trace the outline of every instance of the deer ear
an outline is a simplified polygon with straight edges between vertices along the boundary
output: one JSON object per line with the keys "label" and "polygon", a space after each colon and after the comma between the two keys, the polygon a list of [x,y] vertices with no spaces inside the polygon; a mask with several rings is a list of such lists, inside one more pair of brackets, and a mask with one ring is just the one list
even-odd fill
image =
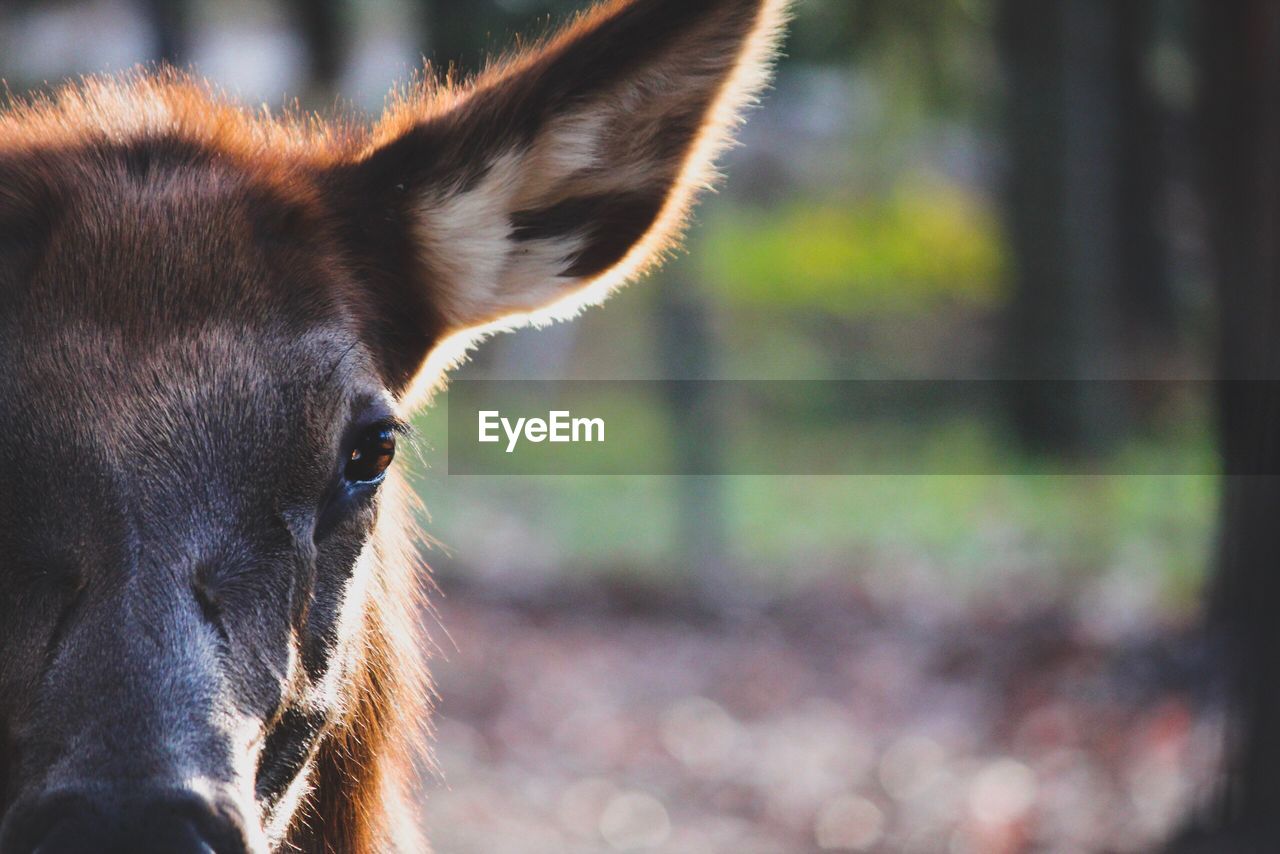
{"label": "deer ear", "polygon": [[393,104],[374,133],[374,143],[359,161],[345,167],[359,241],[378,252],[386,342],[407,363],[401,371],[415,374],[429,350],[446,337],[569,315],[643,270],[678,236],[695,193],[709,182],[713,159],[725,144],[742,107],[758,92],[773,53],[788,0],[613,0],[585,14],[559,34],[494,66],[465,87],[431,84]]}

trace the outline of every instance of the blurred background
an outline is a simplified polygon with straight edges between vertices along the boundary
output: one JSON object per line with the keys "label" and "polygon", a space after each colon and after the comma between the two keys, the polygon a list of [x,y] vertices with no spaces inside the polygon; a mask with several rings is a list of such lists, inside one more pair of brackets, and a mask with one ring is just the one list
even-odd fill
{"label": "blurred background", "polygon": [[[1109,380],[1023,383],[979,412],[893,412],[876,453],[998,459],[1001,475],[450,477],[445,464],[447,395],[419,419],[415,478],[428,511],[425,553],[439,588],[429,622],[439,694],[435,767],[423,768],[423,816],[438,852],[667,852],[1264,850],[1275,841],[1280,745],[1268,725],[1274,709],[1280,524],[1275,441],[1280,262],[1272,236],[1280,213],[1280,7],[1262,0],[800,0],[776,84],[726,159],[723,191],[702,203],[684,253],[656,275],[569,324],[499,337],[456,374],[468,379]],[[407,80],[427,58],[473,72],[485,56],[584,7],[582,0],[86,0],[0,2],[0,74],[14,93],[160,59],[193,69],[248,103],[377,113],[391,84]],[[732,472],[749,455],[802,446],[820,471],[828,438],[854,428],[847,414],[820,401],[778,427],[764,402],[707,410],[670,396],[635,403],[657,426],[655,452]],[[1153,402],[1139,380],[1237,379]]]}

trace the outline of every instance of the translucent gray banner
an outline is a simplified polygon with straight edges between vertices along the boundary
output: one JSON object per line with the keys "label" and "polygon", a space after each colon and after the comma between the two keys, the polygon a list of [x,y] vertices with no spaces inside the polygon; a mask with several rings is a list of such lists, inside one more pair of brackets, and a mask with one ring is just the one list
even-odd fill
{"label": "translucent gray banner", "polygon": [[[934,475],[1054,474],[1081,475],[1155,474],[1166,475],[1280,474],[1280,381],[1026,381],[1022,380],[686,381],[460,381],[452,382],[445,404],[448,409],[447,471],[451,475]],[[1235,394],[1258,400],[1259,420],[1236,431],[1230,465],[1223,462],[1214,414],[1219,396]]]}

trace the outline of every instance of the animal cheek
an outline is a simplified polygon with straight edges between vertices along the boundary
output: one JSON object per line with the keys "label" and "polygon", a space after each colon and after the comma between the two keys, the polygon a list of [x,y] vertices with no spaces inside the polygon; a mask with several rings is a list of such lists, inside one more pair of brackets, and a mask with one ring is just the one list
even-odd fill
{"label": "animal cheek", "polygon": [[346,544],[345,548],[325,550],[317,562],[316,584],[301,637],[301,664],[308,678],[317,683],[330,681],[343,656],[358,639],[371,577],[374,571],[372,546],[367,542]]}
{"label": "animal cheek", "polygon": [[12,763],[15,751],[2,708],[0,708],[0,802],[2,802],[6,795],[11,790],[12,772]]}
{"label": "animal cheek", "polygon": [[202,623],[211,639],[216,640],[217,665],[238,711],[257,719],[260,725],[278,716],[298,682],[300,673],[299,632],[286,597],[275,593],[259,582],[259,574],[278,572],[274,567],[264,567],[237,579],[225,573],[195,574],[190,594],[194,608],[198,607]]}
{"label": "animal cheek", "polygon": [[55,663],[67,636],[74,628],[81,599],[80,586],[56,582],[45,589],[25,591],[10,597],[0,605],[0,648],[6,651],[0,658],[0,736],[7,721],[12,721],[27,712],[29,704],[39,695],[49,670]]}
{"label": "animal cheek", "polygon": [[305,794],[308,777],[317,753],[330,728],[330,716],[325,712],[297,706],[287,710],[268,733],[259,753],[254,781],[254,798],[271,825],[280,820],[286,824],[299,798]]}

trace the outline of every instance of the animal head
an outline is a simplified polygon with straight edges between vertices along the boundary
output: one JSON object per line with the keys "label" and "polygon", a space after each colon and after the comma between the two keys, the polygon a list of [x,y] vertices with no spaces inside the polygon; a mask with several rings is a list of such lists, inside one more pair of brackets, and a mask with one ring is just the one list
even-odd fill
{"label": "animal head", "polygon": [[251,115],[174,72],[84,82],[0,113],[0,552],[0,851],[11,854],[89,851],[241,852],[279,849],[385,851],[404,843],[403,779],[417,719],[415,573],[398,516],[407,495],[392,459],[408,412],[468,344],[496,329],[572,314],[643,270],[673,241],[742,107],[757,91],[779,30],[784,0],[615,0],[579,17],[568,29],[461,84],[425,81],[397,95],[375,125]]}

